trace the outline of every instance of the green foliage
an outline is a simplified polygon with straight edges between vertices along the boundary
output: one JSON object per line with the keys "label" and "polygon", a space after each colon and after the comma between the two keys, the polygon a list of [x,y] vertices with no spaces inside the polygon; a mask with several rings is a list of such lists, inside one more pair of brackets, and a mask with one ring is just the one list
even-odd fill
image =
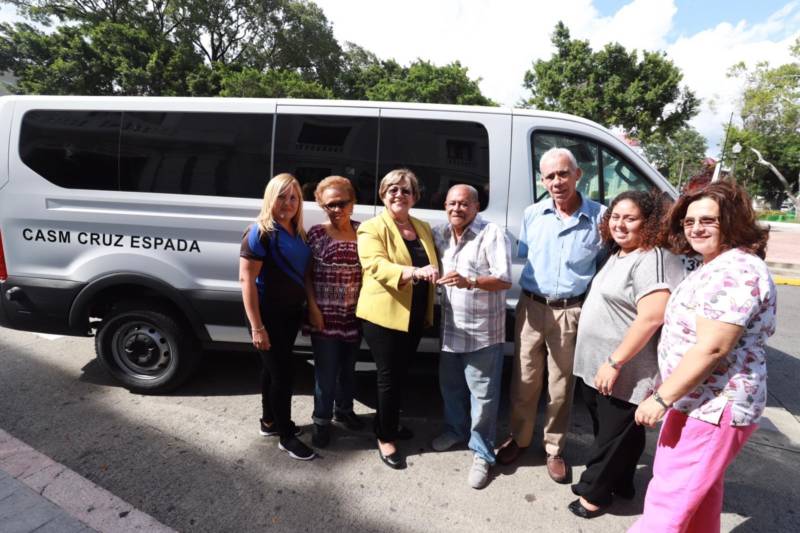
{"label": "green foliage", "polygon": [[535,108],[575,114],[598,122],[608,127],[621,126],[631,136],[646,142],[655,134],[667,139],[686,125],[698,111],[699,103],[693,92],[680,86],[683,74],[662,52],[643,52],[640,60],[636,50],[629,52],[619,43],[607,44],[602,50],[593,51],[588,42],[571,39],[568,28],[560,21],[556,26],[552,39],[556,50],[550,60],[537,60],[525,74],[523,84],[532,94],[522,105]]}
{"label": "green foliage", "polygon": [[17,79],[14,92],[33,94],[160,95],[325,98],[494,105],[480,93],[477,80],[471,80],[459,62],[439,67],[421,59],[404,68],[393,60],[383,60],[359,46],[348,42],[344,50],[335,39],[331,26],[320,8],[308,0],[5,0],[36,24],[0,24],[0,71],[12,72]]}
{"label": "green foliage", "polygon": [[239,71],[233,71],[223,75],[220,85],[221,89],[219,95],[225,97],[260,97],[275,98],[279,97],[296,98],[308,98],[327,99],[333,97],[332,91],[313,81],[306,81],[299,73],[292,71],[286,71],[272,70],[265,72],[250,68]]}
{"label": "green foliage", "polygon": [[729,148],[738,142],[744,149],[736,159],[737,177],[746,182],[751,193],[760,194],[776,205],[785,197],[785,188],[774,174],[766,167],[757,163],[757,158],[751,147],[760,151],[764,159],[772,163],[794,187],[791,192],[797,194],[797,182],[800,177],[800,39],[797,39],[791,49],[794,61],[773,68],[766,62],[759,63],[749,70],[744,63],[736,64],[728,74],[744,82],[740,112],[741,126],[733,126],[726,131],[728,136],[726,161],[730,167],[735,157]]}
{"label": "green foliage", "polygon": [[647,158],[672,184],[677,186],[685,181],[690,177],[701,173],[704,169],[704,161],[707,145],[705,138],[693,128],[687,126],[666,137],[659,132],[651,136],[647,143],[642,145]]}
{"label": "green foliage", "polygon": [[375,84],[366,90],[366,95],[369,100],[408,102],[437,103],[472,105],[497,105],[481,94],[478,82],[470,79],[467,74],[467,69],[457,61],[439,68],[428,61],[417,60],[408,67],[397,71],[391,70]]}

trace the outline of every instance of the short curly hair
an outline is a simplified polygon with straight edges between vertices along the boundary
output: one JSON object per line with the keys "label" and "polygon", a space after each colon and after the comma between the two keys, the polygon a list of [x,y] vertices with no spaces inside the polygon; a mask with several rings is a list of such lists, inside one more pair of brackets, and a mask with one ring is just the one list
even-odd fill
{"label": "short curly hair", "polygon": [[744,189],[739,185],[725,180],[721,180],[706,185],[680,197],[670,211],[666,228],[670,244],[674,253],[685,254],[696,254],[686,238],[683,223],[689,205],[704,198],[708,198],[716,202],[719,208],[720,243],[722,251],[737,248],[756,255],[762,259],[766,257],[766,252],[769,230],[759,226],[751,199]]}
{"label": "short curly hair", "polygon": [[329,188],[334,188],[347,193],[352,203],[356,200],[356,193],[350,180],[341,176],[334,175],[326,177],[318,183],[314,192],[315,199],[320,206],[322,206],[322,195],[325,190]]}
{"label": "short curly hair", "polygon": [[665,236],[662,230],[662,224],[668,206],[669,198],[660,191],[654,189],[650,191],[631,190],[622,192],[614,198],[605,213],[600,224],[600,233],[603,241],[613,254],[617,252],[620,248],[611,235],[609,224],[610,217],[616,205],[625,199],[634,203],[641,212],[643,223],[639,231],[641,240],[639,245],[641,249],[648,250],[658,246],[663,246],[665,242]]}

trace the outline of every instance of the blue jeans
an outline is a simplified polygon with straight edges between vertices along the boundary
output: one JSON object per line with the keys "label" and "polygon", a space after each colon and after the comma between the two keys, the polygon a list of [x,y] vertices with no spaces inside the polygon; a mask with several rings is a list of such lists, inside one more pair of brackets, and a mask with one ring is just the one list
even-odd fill
{"label": "blue jeans", "polygon": [[495,464],[494,446],[499,405],[503,360],[503,344],[499,343],[473,352],[462,353],[444,352],[440,353],[439,372],[440,389],[444,403],[444,431],[464,440],[469,439],[468,447],[490,464]]}
{"label": "blue jeans", "polygon": [[315,383],[313,420],[315,424],[328,425],[333,417],[334,407],[337,414],[344,414],[353,412],[353,399],[355,387],[355,366],[360,344],[359,342],[348,342],[312,334],[311,338],[315,364]]}

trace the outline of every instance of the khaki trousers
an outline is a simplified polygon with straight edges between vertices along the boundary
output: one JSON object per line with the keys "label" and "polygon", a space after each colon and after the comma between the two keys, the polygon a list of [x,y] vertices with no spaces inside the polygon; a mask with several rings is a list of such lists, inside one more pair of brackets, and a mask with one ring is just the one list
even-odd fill
{"label": "khaki trousers", "polygon": [[563,309],[553,308],[535,301],[525,294],[521,294],[516,309],[515,338],[515,352],[510,393],[511,409],[510,427],[513,438],[520,447],[528,447],[532,440],[539,399],[544,379],[545,365],[548,372],[546,418],[544,426],[543,447],[549,455],[560,455],[564,446],[569,425],[574,386],[573,371],[574,351],[581,305],[577,304]]}

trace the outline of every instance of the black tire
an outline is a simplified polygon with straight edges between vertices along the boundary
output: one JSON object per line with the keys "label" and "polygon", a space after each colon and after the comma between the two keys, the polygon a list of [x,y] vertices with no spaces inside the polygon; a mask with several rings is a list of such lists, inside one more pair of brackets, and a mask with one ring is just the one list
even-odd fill
{"label": "black tire", "polygon": [[132,392],[143,393],[162,393],[170,391],[181,385],[195,370],[199,361],[199,351],[188,329],[182,326],[167,310],[140,302],[129,302],[115,306],[104,319],[95,337],[95,347],[98,358],[113,376]]}

